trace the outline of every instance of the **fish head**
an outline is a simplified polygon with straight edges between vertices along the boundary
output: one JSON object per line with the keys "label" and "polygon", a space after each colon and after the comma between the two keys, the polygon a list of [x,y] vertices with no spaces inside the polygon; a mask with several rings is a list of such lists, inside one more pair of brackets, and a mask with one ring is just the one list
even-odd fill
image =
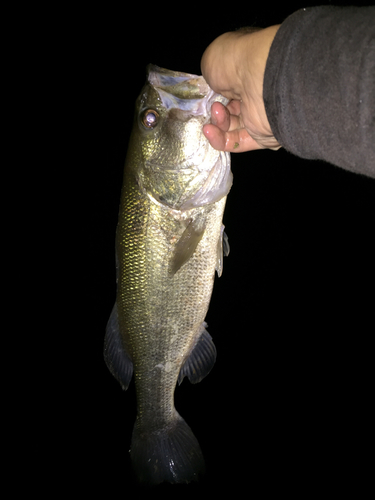
{"label": "fish head", "polygon": [[230,169],[230,154],[212,149],[202,130],[203,125],[210,121],[212,103],[218,101],[226,104],[227,100],[212,90],[202,76],[166,70],[150,64],[147,68],[147,81],[136,102],[135,119],[132,136],[132,148],[137,160],[129,163],[138,184],[145,193],[156,202],[177,210],[186,210],[216,202],[228,193],[232,183],[232,175]]}

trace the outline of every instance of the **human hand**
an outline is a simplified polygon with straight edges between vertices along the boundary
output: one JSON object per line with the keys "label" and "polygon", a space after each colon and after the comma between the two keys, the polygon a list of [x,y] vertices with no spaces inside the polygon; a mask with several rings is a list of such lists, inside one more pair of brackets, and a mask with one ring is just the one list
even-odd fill
{"label": "human hand", "polygon": [[227,107],[217,102],[211,107],[211,124],[204,125],[203,132],[214,149],[232,152],[241,152],[267,148],[276,150],[281,147],[272,132],[267,117],[263,99],[263,81],[267,58],[273,40],[280,25],[278,25],[263,29],[247,29],[225,33],[214,40],[204,53],[201,62],[202,73],[207,82],[214,91],[230,99]]}

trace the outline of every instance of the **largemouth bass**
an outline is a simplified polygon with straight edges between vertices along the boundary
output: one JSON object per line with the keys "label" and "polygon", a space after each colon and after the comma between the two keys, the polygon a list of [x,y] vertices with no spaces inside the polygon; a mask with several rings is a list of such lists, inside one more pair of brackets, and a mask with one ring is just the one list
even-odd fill
{"label": "largemouth bass", "polygon": [[116,239],[117,297],[106,331],[104,354],[108,368],[126,391],[134,372],[137,404],[137,416],[133,431],[130,451],[133,467],[139,480],[155,484],[165,481],[177,483],[194,481],[204,469],[204,462],[199,445],[192,431],[175,409],[174,394],[177,382],[181,383],[185,375],[193,384],[201,381],[215,364],[216,349],[206,327],[205,319],[212,292],[215,270],[221,276],[223,256],[229,249],[222,221],[226,197],[232,183],[229,154],[212,149],[202,131],[203,125],[209,121],[213,101],[228,102],[225,98],[213,92],[201,76],[166,70],[149,64],[147,70],[147,81],[136,102],[135,117],[127,154]]}

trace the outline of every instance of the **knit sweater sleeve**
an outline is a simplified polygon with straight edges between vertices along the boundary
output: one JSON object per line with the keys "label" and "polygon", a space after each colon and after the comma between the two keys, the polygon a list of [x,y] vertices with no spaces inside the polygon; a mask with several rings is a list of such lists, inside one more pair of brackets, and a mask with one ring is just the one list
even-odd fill
{"label": "knit sweater sleeve", "polygon": [[337,7],[325,6],[299,10],[286,19],[279,29],[271,47],[265,71],[263,90],[265,106],[271,128],[276,138],[285,149],[303,158],[321,159],[348,170],[370,176],[375,178],[375,7]]}

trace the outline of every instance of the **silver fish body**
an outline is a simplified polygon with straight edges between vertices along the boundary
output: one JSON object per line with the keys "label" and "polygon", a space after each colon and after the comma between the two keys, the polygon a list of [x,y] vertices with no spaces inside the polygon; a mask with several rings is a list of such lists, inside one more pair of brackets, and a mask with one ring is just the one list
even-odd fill
{"label": "silver fish body", "polygon": [[135,472],[141,481],[155,484],[165,481],[176,483],[193,481],[204,470],[204,462],[199,445],[191,430],[174,408],[174,390],[186,375],[192,383],[199,382],[211,370],[216,358],[216,349],[206,329],[205,319],[212,292],[215,270],[221,275],[223,254],[229,252],[222,222],[226,196],[231,186],[230,155],[213,149],[202,132],[202,126],[209,121],[211,104],[217,100],[225,103],[225,98],[214,93],[200,76],[166,70],[150,65],[147,71],[147,82],[137,100],[134,123],[126,160],[116,240],[117,270],[117,297],[107,328],[104,351],[107,366],[123,387],[127,388],[134,372],[137,402],[137,415],[131,443],[131,457]]}

